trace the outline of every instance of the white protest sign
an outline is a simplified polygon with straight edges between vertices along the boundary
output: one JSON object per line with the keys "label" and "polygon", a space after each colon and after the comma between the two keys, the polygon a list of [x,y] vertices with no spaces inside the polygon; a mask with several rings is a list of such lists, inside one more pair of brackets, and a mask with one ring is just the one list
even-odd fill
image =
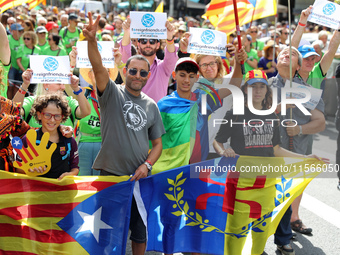
{"label": "white protest sign", "polygon": [[187,51],[190,53],[210,55],[219,56],[226,56],[226,43],[227,41],[226,34],[219,31],[207,29],[199,28],[194,28],[190,27],[189,31],[191,35],[189,39],[189,42]]}
{"label": "white protest sign", "polygon": [[[301,104],[306,108],[307,108],[313,111],[321,99],[322,91],[323,90],[315,88],[311,86],[306,86],[302,84],[297,84],[299,83],[292,82],[292,88],[295,89],[299,89],[301,92],[301,89],[305,89],[309,93],[311,94],[311,97],[309,101],[305,103]],[[298,99],[307,97],[306,96],[306,94],[299,92],[295,92],[297,93],[291,92],[293,93],[286,93],[286,97],[288,98],[290,97]],[[285,88],[286,87],[290,88],[290,82],[288,79],[285,84]]]}
{"label": "white protest sign", "polygon": [[324,26],[335,29],[338,29],[340,24],[340,7],[339,5],[329,1],[325,0],[316,0],[313,6],[312,12],[311,13],[308,18],[308,21]]}
{"label": "white protest sign", "polygon": [[130,14],[131,23],[130,26],[130,38],[135,38],[158,39],[167,39],[167,29],[165,26],[167,19],[167,13],[143,12],[139,12],[131,11]]}
{"label": "white protest sign", "polygon": [[70,84],[70,67],[69,56],[46,56],[40,55],[38,56],[30,55],[30,68],[34,71],[31,79],[31,83],[53,83]]}
{"label": "white protest sign", "polygon": [[[109,68],[114,68],[115,63],[114,62],[113,52],[114,46],[114,42],[112,41],[97,41],[98,49],[102,58],[102,62],[104,67]],[[78,41],[77,44],[77,58],[76,67],[79,68],[90,68],[92,67],[88,57],[88,42],[86,41]]]}

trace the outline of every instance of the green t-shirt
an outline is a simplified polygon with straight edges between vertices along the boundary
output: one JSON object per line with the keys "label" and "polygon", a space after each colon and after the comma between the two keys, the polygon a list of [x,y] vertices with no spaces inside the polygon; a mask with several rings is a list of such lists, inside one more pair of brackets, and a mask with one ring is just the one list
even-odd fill
{"label": "green t-shirt", "polygon": [[[253,59],[257,59],[255,60],[259,61],[258,57],[257,52],[255,49],[251,49],[250,52],[247,52],[248,58]],[[244,64],[245,72],[245,73],[243,77],[244,79],[248,71],[250,71],[254,69],[255,68],[252,68],[246,61]]]}
{"label": "green t-shirt", "polygon": [[257,40],[256,42],[252,42],[252,48],[256,50],[261,50],[259,51],[263,50],[264,46],[265,46],[264,42]]}
{"label": "green t-shirt", "polygon": [[8,37],[11,53],[11,63],[14,68],[18,70],[19,70],[19,66],[18,66],[16,61],[17,57],[17,53],[18,49],[22,44],[20,40],[16,40],[11,36],[13,35],[8,35]]}
{"label": "green t-shirt", "polygon": [[7,85],[8,77],[8,73],[10,68],[10,64],[9,64],[6,66],[4,66],[0,61],[0,67],[2,70],[2,77],[3,77],[1,82],[0,89],[0,95],[6,98],[7,98],[7,94],[8,84]]}
{"label": "green t-shirt", "polygon": [[[47,47],[43,50],[42,50],[40,55],[56,56],[58,56],[56,55],[61,56],[67,56],[67,53],[65,49],[61,48],[60,49],[60,53],[58,48],[58,50],[53,50],[55,51],[51,50],[51,48],[49,47]],[[59,53],[59,55],[58,55],[58,51]]]}
{"label": "green t-shirt", "polygon": [[[72,48],[73,47],[67,48],[66,49],[66,45],[70,44],[72,42],[70,41],[75,41],[75,44],[73,45],[76,45],[76,43],[79,39],[79,38],[81,31],[79,28],[76,28],[76,31],[72,33],[66,28],[68,27],[64,27],[64,28],[60,30],[59,35],[62,37],[63,43],[68,55],[71,52]],[[67,29],[67,32],[65,32],[65,29]]]}
{"label": "green t-shirt", "polygon": [[[40,49],[42,51],[47,47],[49,47],[48,41],[46,41],[44,45],[41,45],[37,44],[37,45]],[[40,55],[42,55],[41,53]]]}
{"label": "green t-shirt", "polygon": [[21,63],[23,66],[25,70],[29,67],[29,60],[30,62],[29,56],[32,55],[40,55],[40,48],[37,46],[36,46],[32,49],[30,49],[24,45],[22,45],[18,50],[17,55],[17,59],[20,58],[21,58]]}
{"label": "green t-shirt", "polygon": [[307,80],[307,83],[313,87],[319,89],[320,89],[321,85],[322,82],[326,75],[323,74],[321,69],[320,62],[318,64],[314,66],[313,70],[311,71]]}
{"label": "green t-shirt", "polygon": [[[35,118],[29,114],[35,99],[35,96],[28,96],[30,97],[25,97],[22,108],[23,108],[24,112],[24,119],[31,127],[36,128],[40,128],[41,126]],[[78,107],[78,103],[77,100],[76,100],[71,97],[66,97],[66,98],[68,101],[69,106],[71,109],[71,116],[67,119],[63,125],[68,126],[74,126],[74,123],[73,123],[76,119],[76,111]],[[28,121],[28,117],[30,115],[31,117]]]}
{"label": "green t-shirt", "polygon": [[79,122],[80,139],[79,142],[100,142],[102,141],[101,137],[100,126],[100,121],[97,113],[94,107],[93,103],[93,99],[89,98],[88,99],[88,100],[91,106],[91,114],[81,119]]}

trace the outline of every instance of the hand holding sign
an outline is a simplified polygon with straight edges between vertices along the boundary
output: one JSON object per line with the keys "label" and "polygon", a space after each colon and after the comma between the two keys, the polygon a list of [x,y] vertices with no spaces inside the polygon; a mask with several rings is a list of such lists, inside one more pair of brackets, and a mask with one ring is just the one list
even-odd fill
{"label": "hand holding sign", "polygon": [[47,150],[47,146],[49,139],[49,133],[44,133],[41,140],[39,145],[36,145],[37,131],[30,129],[26,135],[28,148],[24,147],[20,138],[15,136],[12,140],[12,145],[15,150],[22,160],[22,162],[16,161],[13,164],[15,168],[21,169],[29,176],[36,176],[40,175],[45,174],[51,169],[51,157],[57,146],[54,142]]}

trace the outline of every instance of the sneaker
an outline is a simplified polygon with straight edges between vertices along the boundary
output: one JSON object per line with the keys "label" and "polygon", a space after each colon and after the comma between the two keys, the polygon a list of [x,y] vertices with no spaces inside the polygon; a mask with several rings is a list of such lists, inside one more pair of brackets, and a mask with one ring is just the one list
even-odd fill
{"label": "sneaker", "polygon": [[291,245],[292,244],[289,244],[285,245],[277,245],[277,249],[282,253],[280,254],[287,255],[295,255],[295,252]]}

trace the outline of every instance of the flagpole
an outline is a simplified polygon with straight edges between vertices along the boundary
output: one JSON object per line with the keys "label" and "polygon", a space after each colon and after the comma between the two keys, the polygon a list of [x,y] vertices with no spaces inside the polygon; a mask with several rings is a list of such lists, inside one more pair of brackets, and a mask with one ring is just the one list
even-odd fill
{"label": "flagpole", "polygon": [[[239,21],[237,9],[237,5],[236,0],[233,0],[234,12],[236,28],[238,42],[238,46],[239,50],[241,49],[242,45],[240,33]],[[244,61],[241,61],[241,70],[243,75],[245,74]]]}
{"label": "flagpole", "polygon": [[278,3],[279,1],[277,0],[276,3],[277,4],[276,7],[275,23],[274,26],[275,26],[274,33],[274,41],[273,54],[273,58],[272,62],[274,63],[275,61],[276,46],[275,48],[276,41],[275,39],[276,39],[277,26],[276,26],[278,18]]}
{"label": "flagpole", "polygon": [[[291,37],[291,14],[290,1],[288,1],[288,18],[289,30],[288,28],[289,36],[289,70],[290,84],[290,88],[292,88],[292,54]],[[289,136],[289,150],[292,151],[293,151],[293,136]],[[292,121],[292,108],[290,108],[290,118]],[[292,97],[292,93],[290,93],[290,97]]]}

